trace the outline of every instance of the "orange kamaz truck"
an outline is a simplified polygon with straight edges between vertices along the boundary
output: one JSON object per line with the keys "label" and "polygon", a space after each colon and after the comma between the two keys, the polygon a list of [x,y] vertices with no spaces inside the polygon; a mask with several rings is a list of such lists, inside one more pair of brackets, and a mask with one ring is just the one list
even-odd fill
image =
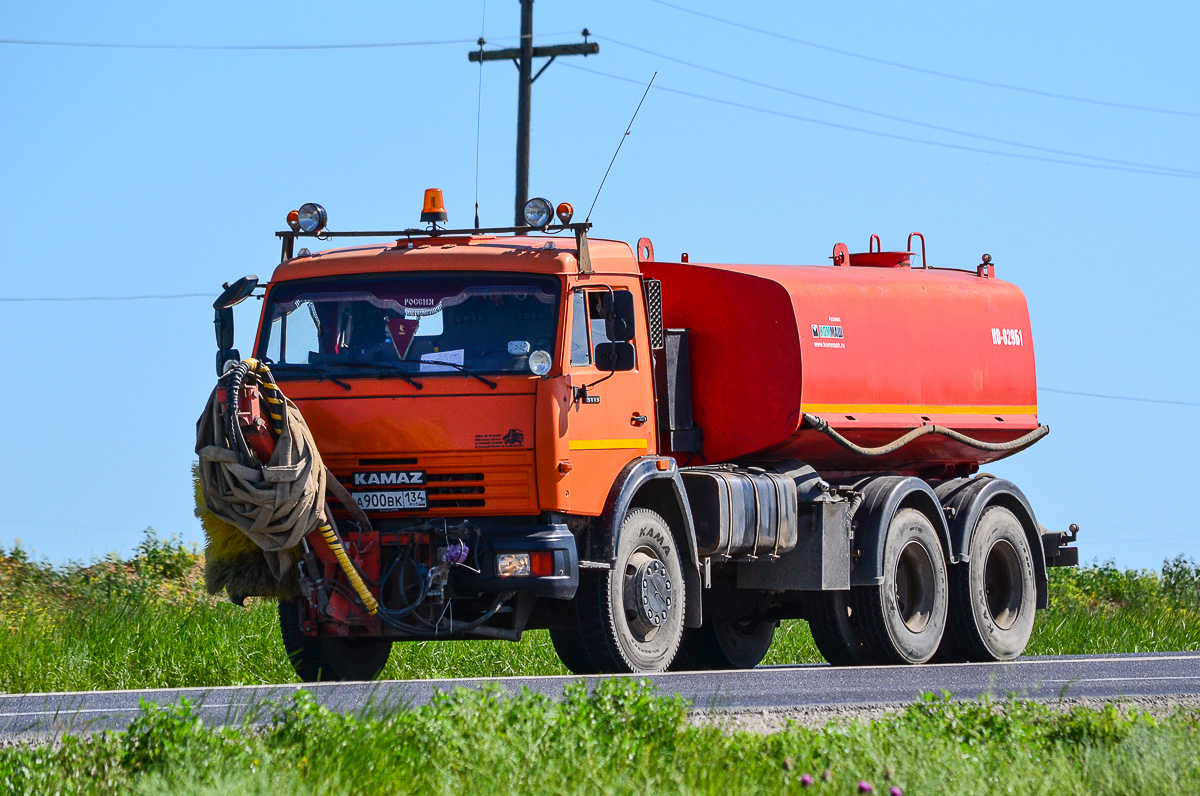
{"label": "orange kamaz truck", "polygon": [[[993,262],[929,265],[919,233],[900,251],[885,251],[875,235],[864,253],[838,244],[824,265],[729,265],[658,259],[648,238],[629,244],[589,237],[591,223],[572,223],[571,205],[531,199],[522,228],[446,230],[440,191],[427,192],[420,230],[330,231],[326,209],[311,203],[290,214],[279,265],[260,293],[253,277],[238,281],[217,303],[218,373],[242,359],[232,344],[232,303],[256,294],[263,308],[252,355],[303,415],[326,467],[362,512],[334,508],[345,552],[366,591],[353,585],[327,544],[307,540],[295,551],[278,607],[284,644],[303,679],[370,679],[381,671],[395,642],[423,639],[519,639],[525,630],[546,628],[563,663],[576,674],[751,667],[763,660],[781,619],[805,619],[823,655],[835,665],[1012,659],[1022,653],[1047,594],[1047,567],[1076,564],[1075,532],[1048,532],[1017,485],[978,470],[1029,445],[1049,431],[1038,421],[1033,339],[1024,295],[998,277]],[[340,237],[382,240],[324,251],[296,250],[297,241]]]}

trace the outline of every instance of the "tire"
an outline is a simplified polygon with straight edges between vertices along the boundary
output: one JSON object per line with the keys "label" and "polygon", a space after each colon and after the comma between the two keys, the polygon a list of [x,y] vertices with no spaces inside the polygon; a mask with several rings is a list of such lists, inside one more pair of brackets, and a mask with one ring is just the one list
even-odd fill
{"label": "tire", "polygon": [[852,617],[853,610],[850,599],[850,590],[813,593],[808,607],[807,618],[814,641],[822,656],[833,666],[865,665],[872,663],[857,626],[857,620]]}
{"label": "tire", "polygon": [[705,623],[699,628],[686,629],[678,654],[671,668],[677,671],[751,669],[758,665],[766,655],[772,642],[777,623],[772,621],[714,621]]}
{"label": "tire", "polygon": [[861,636],[869,662],[889,664],[919,664],[930,660],[938,650],[946,628],[949,588],[945,556],[936,531],[927,517],[916,509],[902,509],[891,519],[884,542],[882,585],[853,587],[850,595],[851,617]]}
{"label": "tire", "polygon": [[[599,673],[587,655],[587,646],[579,626],[577,613],[573,610],[568,625],[550,629],[549,634],[555,651],[560,660],[569,671],[577,675],[587,675]],[[581,582],[594,574],[589,572],[580,572]]]}
{"label": "tire", "polygon": [[636,508],[629,511],[620,528],[614,567],[596,577],[582,578],[576,600],[579,634],[588,661],[596,673],[657,673],[665,671],[675,658],[682,639],[686,596],[679,555],[669,527],[660,515],[648,509]]}
{"label": "tire", "polygon": [[375,679],[385,666],[391,651],[392,641],[384,639],[366,639],[319,638],[303,635],[301,628],[301,614],[304,604],[299,600],[279,600],[280,629],[284,647],[299,678],[305,682],[348,681],[363,681]]}
{"label": "tire", "polygon": [[948,656],[973,661],[1012,661],[1025,650],[1033,628],[1036,610],[1036,578],[1033,559],[1026,534],[1018,519],[1006,508],[994,506],[985,510],[978,522],[971,538],[968,561],[951,567],[949,622],[946,641],[943,645]]}

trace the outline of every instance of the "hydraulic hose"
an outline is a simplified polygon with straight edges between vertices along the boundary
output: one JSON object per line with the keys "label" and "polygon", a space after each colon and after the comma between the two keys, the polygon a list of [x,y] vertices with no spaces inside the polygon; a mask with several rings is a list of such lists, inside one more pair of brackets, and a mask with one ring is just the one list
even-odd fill
{"label": "hydraulic hose", "polygon": [[1021,450],[1031,445],[1049,433],[1049,426],[1041,425],[1036,429],[1012,441],[1001,443],[991,443],[973,438],[951,429],[935,425],[927,425],[916,428],[886,445],[870,448],[859,446],[832,428],[828,422],[816,416],[805,413],[802,418],[815,430],[825,435],[842,447],[858,455],[870,457],[886,455],[906,446],[918,438],[931,434],[939,434],[976,449],[992,452],[1011,452]]}
{"label": "hydraulic hose", "polygon": [[320,534],[333,553],[352,587],[362,601],[364,606],[370,615],[374,616],[378,611],[379,605],[366,586],[356,568],[350,560],[336,532],[327,522],[315,531]]}

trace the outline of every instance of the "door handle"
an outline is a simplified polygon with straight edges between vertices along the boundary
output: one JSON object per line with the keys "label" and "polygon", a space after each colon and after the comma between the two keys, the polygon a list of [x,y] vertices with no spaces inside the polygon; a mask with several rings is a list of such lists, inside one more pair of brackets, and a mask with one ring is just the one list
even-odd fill
{"label": "door handle", "polygon": [[644,414],[640,414],[634,413],[631,418],[631,424],[639,426],[644,424],[648,421],[648,417]]}

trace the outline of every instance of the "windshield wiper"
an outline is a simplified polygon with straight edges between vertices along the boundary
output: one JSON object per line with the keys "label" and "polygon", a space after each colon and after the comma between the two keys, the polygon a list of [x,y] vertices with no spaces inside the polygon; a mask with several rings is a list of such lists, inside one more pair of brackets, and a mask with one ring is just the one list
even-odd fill
{"label": "windshield wiper", "polygon": [[394,376],[404,381],[418,390],[423,389],[423,385],[410,376],[408,373],[398,368],[384,364],[362,363],[338,363],[335,367],[346,368],[368,369],[378,371],[377,378],[383,379],[385,374]]}
{"label": "windshield wiper", "polygon": [[467,366],[451,362],[438,360],[421,360],[421,364],[442,365],[456,369],[464,374],[480,381],[494,390],[498,387],[497,383],[477,373]]}
{"label": "windshield wiper", "polygon": [[331,375],[327,370],[311,365],[296,363],[268,363],[268,367],[274,370],[296,370],[304,372],[311,373],[316,376],[319,381],[329,381],[348,391],[352,389],[350,384]]}

